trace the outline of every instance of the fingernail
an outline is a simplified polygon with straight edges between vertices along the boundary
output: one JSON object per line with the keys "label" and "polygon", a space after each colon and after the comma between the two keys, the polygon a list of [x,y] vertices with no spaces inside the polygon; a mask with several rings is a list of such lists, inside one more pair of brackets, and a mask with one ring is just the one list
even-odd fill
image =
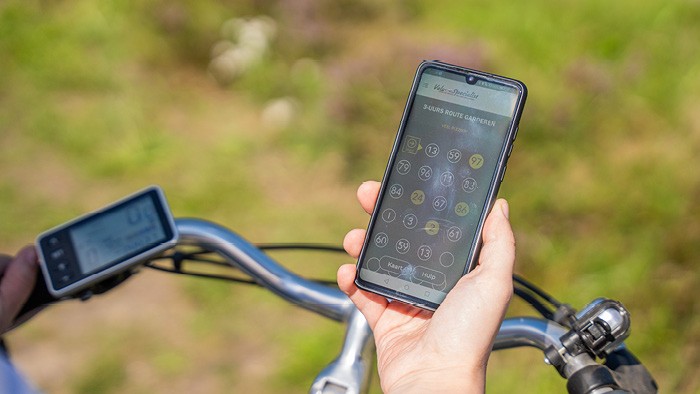
{"label": "fingernail", "polygon": [[509,206],[507,201],[506,200],[502,200],[501,205],[501,209],[504,216],[508,219],[509,219]]}

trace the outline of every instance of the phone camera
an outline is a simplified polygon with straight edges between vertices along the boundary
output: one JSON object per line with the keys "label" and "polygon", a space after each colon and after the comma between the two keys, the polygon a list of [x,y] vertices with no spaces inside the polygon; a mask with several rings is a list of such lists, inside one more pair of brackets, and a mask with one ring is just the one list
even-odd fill
{"label": "phone camera", "polygon": [[478,79],[478,78],[472,75],[469,75],[467,78],[467,83],[471,85],[475,85]]}

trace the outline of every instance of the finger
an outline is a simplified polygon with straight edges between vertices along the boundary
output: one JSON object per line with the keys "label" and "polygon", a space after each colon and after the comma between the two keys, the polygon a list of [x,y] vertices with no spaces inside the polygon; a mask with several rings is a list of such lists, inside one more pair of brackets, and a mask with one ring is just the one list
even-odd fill
{"label": "finger", "polygon": [[500,198],[495,204],[485,223],[483,234],[483,244],[479,260],[479,267],[480,275],[485,275],[489,278],[498,283],[508,287],[512,287],[512,278],[515,255],[515,241],[508,217],[509,208],[507,202]]}
{"label": "finger", "polygon": [[340,267],[337,273],[337,277],[339,288],[346,294],[365,317],[369,324],[371,329],[374,329],[379,319],[387,309],[388,301],[384,297],[358,289],[354,282],[356,271],[356,267],[351,264],[347,264]]}
{"label": "finger", "polygon": [[32,291],[36,281],[38,266],[38,260],[34,246],[27,246],[20,250],[14,259],[8,264],[0,283],[0,312],[4,324],[2,331],[12,322],[21,308],[27,300]]}
{"label": "finger", "polygon": [[343,242],[343,246],[346,251],[350,256],[354,258],[358,258],[362,248],[366,234],[366,230],[360,229],[354,229],[349,232],[346,235]]}
{"label": "finger", "polygon": [[357,191],[357,197],[362,207],[367,213],[371,214],[375,206],[379,192],[380,187],[380,183],[375,181],[366,181],[360,185]]}

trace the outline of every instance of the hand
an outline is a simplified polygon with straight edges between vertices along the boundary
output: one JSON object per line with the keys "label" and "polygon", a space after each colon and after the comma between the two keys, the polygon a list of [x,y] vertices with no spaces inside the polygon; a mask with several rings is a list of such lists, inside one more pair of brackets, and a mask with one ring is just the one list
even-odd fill
{"label": "hand", "polygon": [[[356,267],[351,264],[341,266],[338,272],[338,284],[364,315],[373,331],[377,348],[378,368],[382,388],[385,393],[468,392],[473,393],[484,392],[486,366],[493,342],[504,316],[513,291],[512,277],[515,254],[515,242],[508,218],[508,206],[506,201],[501,199],[496,202],[485,223],[483,234],[483,244],[477,267],[458,281],[435,313],[397,302],[388,302],[385,297],[359,290],[354,283]],[[358,189],[358,200],[367,213],[372,213],[380,186],[378,182],[365,182]],[[365,237],[365,230],[354,229],[347,234],[344,241],[344,247],[351,256],[358,257]]]}
{"label": "hand", "polygon": [[35,248],[32,246],[26,246],[20,250],[14,258],[6,255],[0,255],[0,333],[6,332],[12,325],[22,307],[26,302],[34,287],[37,278],[38,264],[38,260]]}

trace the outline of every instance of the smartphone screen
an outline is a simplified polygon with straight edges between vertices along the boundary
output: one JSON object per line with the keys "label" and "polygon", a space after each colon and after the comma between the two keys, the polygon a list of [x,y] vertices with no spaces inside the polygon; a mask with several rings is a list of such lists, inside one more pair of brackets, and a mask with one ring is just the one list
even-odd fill
{"label": "smartphone screen", "polygon": [[424,62],[419,68],[384,178],[378,201],[371,219],[366,240],[358,262],[357,284],[360,288],[429,309],[435,309],[458,280],[471,269],[478,254],[483,223],[496,195],[514,139],[526,92],[525,86],[518,81],[435,62]]}

